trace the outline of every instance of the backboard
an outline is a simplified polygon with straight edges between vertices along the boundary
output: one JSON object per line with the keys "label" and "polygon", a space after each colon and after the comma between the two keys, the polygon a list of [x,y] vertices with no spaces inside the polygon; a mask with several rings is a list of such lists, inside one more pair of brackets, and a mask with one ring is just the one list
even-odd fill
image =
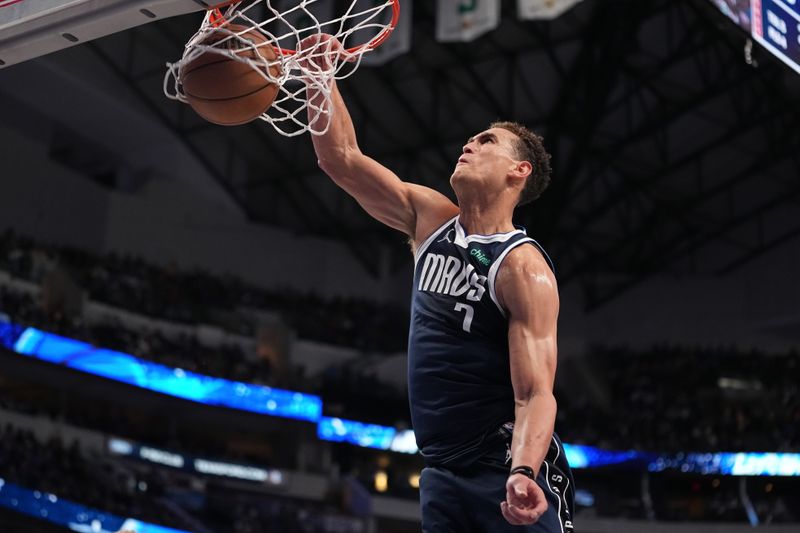
{"label": "backboard", "polygon": [[216,2],[201,0],[0,0],[0,69],[56,51],[133,27],[169,17],[206,9]]}

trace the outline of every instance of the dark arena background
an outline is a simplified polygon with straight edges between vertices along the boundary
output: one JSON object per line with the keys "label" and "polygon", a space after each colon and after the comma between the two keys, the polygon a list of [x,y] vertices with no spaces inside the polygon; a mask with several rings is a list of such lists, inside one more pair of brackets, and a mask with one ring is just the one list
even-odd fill
{"label": "dark arena background", "polygon": [[[406,349],[413,260],[404,237],[370,218],[320,171],[308,135],[286,139],[260,120],[238,127],[214,126],[163,94],[165,64],[178,58],[204,15],[201,0],[0,0],[0,532],[220,532],[395,533],[419,531],[419,473],[423,466],[410,425],[406,389]],[[556,429],[564,440],[577,482],[575,528],[579,533],[800,531],[800,6],[793,0],[578,0],[524,1],[401,0],[403,17],[391,39],[340,86],[357,128],[361,149],[405,178],[452,196],[448,180],[465,140],[497,119],[517,119],[543,135],[554,164],[553,184],[540,200],[517,211],[516,219],[554,258],[561,297]],[[457,37],[447,36],[440,17],[448,8],[465,17]],[[469,18],[471,10],[501,16]]]}

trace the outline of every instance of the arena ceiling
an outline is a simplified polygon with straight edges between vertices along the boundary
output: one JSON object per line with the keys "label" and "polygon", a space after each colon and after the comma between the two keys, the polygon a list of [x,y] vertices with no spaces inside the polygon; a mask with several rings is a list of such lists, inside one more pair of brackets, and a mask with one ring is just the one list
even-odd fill
{"label": "arena ceiling", "polygon": [[[393,169],[401,178],[430,186],[450,195],[448,180],[465,139],[498,118],[521,121],[541,133],[554,157],[554,178],[550,190],[536,203],[520,210],[516,219],[555,256],[561,284],[576,283],[584,290],[586,306],[592,310],[653,275],[723,275],[800,235],[800,155],[800,77],[757,47],[745,54],[746,36],[704,0],[586,1],[553,22],[519,22],[509,1],[500,28],[468,44],[445,44],[435,41],[435,2],[414,2],[413,51],[379,68],[363,67],[340,86],[356,123],[362,150]],[[174,132],[253,222],[343,241],[368,270],[377,275],[387,252],[395,268],[408,268],[410,257],[403,237],[372,220],[318,170],[309,138],[284,139],[262,123],[227,129],[202,121],[187,107],[163,98],[162,84],[166,50],[179,51],[198,24],[197,16],[184,16],[146,25],[83,45],[106,71],[130,86],[149,112]]]}

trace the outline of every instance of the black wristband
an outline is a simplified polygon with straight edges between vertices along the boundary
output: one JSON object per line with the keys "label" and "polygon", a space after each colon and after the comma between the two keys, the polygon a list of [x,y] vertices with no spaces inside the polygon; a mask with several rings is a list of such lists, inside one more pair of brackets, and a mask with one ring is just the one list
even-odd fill
{"label": "black wristband", "polygon": [[509,476],[516,474],[521,474],[535,481],[536,476],[534,471],[531,467],[522,465],[524,466],[518,466],[513,468],[510,472]]}

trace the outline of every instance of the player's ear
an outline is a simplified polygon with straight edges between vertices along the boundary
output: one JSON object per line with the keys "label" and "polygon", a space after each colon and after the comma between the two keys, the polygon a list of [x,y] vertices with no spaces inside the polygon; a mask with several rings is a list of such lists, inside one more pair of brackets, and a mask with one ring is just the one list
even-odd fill
{"label": "player's ear", "polygon": [[520,190],[524,189],[528,177],[532,171],[532,166],[530,162],[524,161],[517,161],[510,170],[506,178],[509,185],[513,188]]}
{"label": "player's ear", "polygon": [[532,164],[528,161],[516,161],[514,166],[511,171],[511,174],[514,179],[520,179],[524,182],[533,171]]}

